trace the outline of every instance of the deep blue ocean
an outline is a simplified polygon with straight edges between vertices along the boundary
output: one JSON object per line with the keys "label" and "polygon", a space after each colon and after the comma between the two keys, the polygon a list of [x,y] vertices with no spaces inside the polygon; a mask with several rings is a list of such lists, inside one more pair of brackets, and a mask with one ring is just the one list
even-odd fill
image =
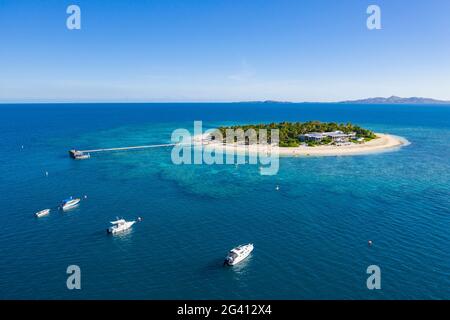
{"label": "deep blue ocean", "polygon": [[[0,299],[18,298],[23,299],[450,299],[450,106],[243,103],[225,104],[64,104],[0,105]],[[90,160],[76,161],[69,158],[67,151],[72,148],[85,149],[168,143],[173,129],[180,128],[193,129],[193,120],[202,120],[205,127],[242,123],[319,120],[354,123],[378,132],[390,133],[406,138],[411,144],[396,151],[360,156],[281,158],[279,174],[272,176],[261,176],[257,165],[173,165],[168,148],[93,154]],[[253,242],[256,247],[250,258],[236,267],[223,267],[222,262],[228,250],[239,244]],[[130,232],[117,236],[107,236],[105,229],[118,216],[128,219],[143,218]],[[381,270],[381,290],[368,290],[366,285],[368,265],[378,265]],[[81,290],[68,290],[66,268],[73,264],[81,267]],[[79,207],[65,214],[57,210],[58,203],[69,196],[84,197]],[[49,216],[37,220],[33,213],[44,208],[54,208]]]}

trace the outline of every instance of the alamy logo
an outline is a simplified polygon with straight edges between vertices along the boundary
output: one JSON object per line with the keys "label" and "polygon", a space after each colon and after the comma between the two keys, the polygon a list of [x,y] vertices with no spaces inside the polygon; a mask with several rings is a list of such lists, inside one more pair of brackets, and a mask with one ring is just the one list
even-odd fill
{"label": "alamy logo", "polygon": [[377,289],[377,290],[381,289],[381,271],[379,266],[375,265],[371,265],[366,269],[367,274],[371,274],[370,275],[367,280],[366,284],[368,289],[371,290]]}
{"label": "alamy logo", "polygon": [[71,15],[67,18],[66,23],[66,25],[69,30],[77,30],[81,29],[81,10],[79,6],[77,5],[71,5],[67,7],[66,13]]}
{"label": "alamy logo", "polygon": [[381,10],[379,6],[377,5],[369,5],[366,12],[370,15],[367,19],[366,25],[369,30],[380,30],[381,28]]}
{"label": "alamy logo", "polygon": [[188,164],[232,164],[230,165],[249,164],[260,165],[260,175],[275,175],[279,169],[279,129],[271,129],[270,133],[264,129],[257,130],[249,129],[244,132],[242,129],[227,129],[223,132],[218,129],[210,129],[203,133],[202,125],[202,121],[194,121],[194,135],[192,136],[188,129],[181,128],[174,130],[170,139],[174,145],[171,154],[172,162],[177,165]]}
{"label": "alamy logo", "polygon": [[70,276],[67,278],[66,285],[69,290],[77,289],[81,289],[81,270],[79,266],[77,265],[71,265],[67,267],[66,273]]}

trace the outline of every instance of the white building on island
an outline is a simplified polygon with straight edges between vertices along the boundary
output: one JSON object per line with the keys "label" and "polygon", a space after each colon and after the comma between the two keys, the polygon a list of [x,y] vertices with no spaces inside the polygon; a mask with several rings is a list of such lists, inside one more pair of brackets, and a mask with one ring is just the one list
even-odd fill
{"label": "white building on island", "polygon": [[356,134],[355,132],[345,133],[342,131],[335,131],[331,132],[315,132],[309,133],[302,135],[298,136],[301,141],[310,141],[319,142],[321,141],[325,138],[331,138],[332,141],[337,142],[346,142],[348,141],[356,138]]}

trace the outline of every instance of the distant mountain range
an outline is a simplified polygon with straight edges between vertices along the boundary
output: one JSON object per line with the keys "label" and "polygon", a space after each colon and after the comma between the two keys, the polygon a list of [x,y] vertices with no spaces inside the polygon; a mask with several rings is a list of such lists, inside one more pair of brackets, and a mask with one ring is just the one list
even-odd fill
{"label": "distant mountain range", "polygon": [[357,100],[342,101],[338,103],[357,104],[450,104],[450,101],[446,101],[433,99],[429,98],[417,97],[402,98],[397,96],[392,96],[387,98],[381,97],[370,98]]}
{"label": "distant mountain range", "polygon": [[[340,101],[336,103],[349,104],[450,104],[450,101],[446,101],[429,98],[418,97],[414,97],[404,98],[396,96],[392,96],[387,98],[383,97],[378,97],[355,100]],[[237,103],[256,103],[279,104],[294,103],[289,101],[288,101],[266,100],[261,101],[241,101]],[[302,102],[305,103],[317,103],[315,102]]]}

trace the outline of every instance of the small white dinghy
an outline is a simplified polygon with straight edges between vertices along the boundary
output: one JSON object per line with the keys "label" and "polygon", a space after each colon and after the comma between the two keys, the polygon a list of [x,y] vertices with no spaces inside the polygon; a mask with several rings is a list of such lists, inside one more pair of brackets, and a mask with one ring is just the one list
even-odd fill
{"label": "small white dinghy", "polygon": [[35,216],[39,218],[47,215],[50,213],[50,209],[45,209],[43,210],[42,210],[38,212],[35,213]]}
{"label": "small white dinghy", "polygon": [[118,219],[118,220],[110,222],[113,225],[107,229],[107,232],[111,234],[114,234],[122,232],[131,228],[134,223],[135,225],[136,221],[127,221],[123,219]]}

